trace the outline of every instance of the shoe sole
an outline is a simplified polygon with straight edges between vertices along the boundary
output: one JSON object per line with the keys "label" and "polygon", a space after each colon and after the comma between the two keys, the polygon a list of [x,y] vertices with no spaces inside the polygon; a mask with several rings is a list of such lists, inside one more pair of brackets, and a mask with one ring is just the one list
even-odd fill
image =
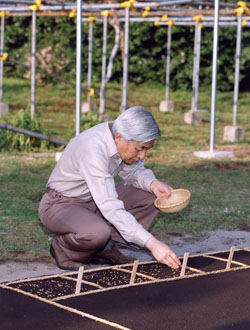
{"label": "shoe sole", "polygon": [[90,264],[97,265],[115,265],[110,259],[96,256],[95,256],[90,260]]}
{"label": "shoe sole", "polygon": [[112,255],[108,256],[98,256],[98,254],[91,259],[90,263],[96,264],[99,265],[103,264],[114,265],[119,265],[135,263],[133,262],[138,259],[136,259],[124,256],[116,256]]}
{"label": "shoe sole", "polygon": [[78,271],[79,269],[79,267],[66,267],[59,264],[57,259],[55,251],[51,243],[50,249],[50,253],[51,255],[55,260],[57,267],[64,270],[69,270]]}

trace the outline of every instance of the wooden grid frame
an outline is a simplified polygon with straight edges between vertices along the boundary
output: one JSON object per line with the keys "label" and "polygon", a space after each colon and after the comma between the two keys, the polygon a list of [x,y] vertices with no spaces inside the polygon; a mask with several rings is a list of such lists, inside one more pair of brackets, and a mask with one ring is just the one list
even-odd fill
{"label": "wooden grid frame", "polygon": [[[217,251],[210,253],[188,256],[188,253],[185,254],[182,262],[183,266],[179,276],[167,278],[157,278],[157,276],[151,276],[138,271],[138,266],[149,265],[155,265],[159,264],[155,260],[142,262],[135,261],[133,265],[133,263],[108,267],[103,267],[85,270],[82,267],[79,272],[70,272],[59,274],[32,278],[4,283],[0,284],[0,287],[14,291],[28,296],[43,302],[68,311],[75,314],[91,319],[109,326],[116,329],[122,329],[126,330],[129,329],[121,325],[78,310],[61,304],[59,301],[80,296],[125,288],[133,286],[139,286],[149,284],[179,280],[212,274],[217,274],[225,272],[235,271],[250,268],[250,265],[234,260],[234,252],[241,251],[249,252],[249,261],[250,259],[250,248],[238,249],[233,247],[229,250]],[[54,279],[62,279],[70,281],[74,283],[76,287],[75,293],[50,299],[41,297],[37,294],[31,293],[23,290],[17,287],[13,287],[13,285],[37,281],[50,280]],[[130,275],[130,280],[128,284],[120,285],[116,285],[108,287],[104,287],[98,284],[84,279],[84,275],[94,274],[103,271],[116,271]],[[211,271],[205,271],[187,266],[188,258],[192,259],[196,257],[203,257],[207,259],[211,259],[220,261],[225,264],[225,268]],[[93,290],[88,290],[85,292],[80,292],[79,286],[83,286],[85,285],[92,286]],[[229,253],[228,258],[219,257],[215,255],[223,253]],[[136,276],[143,278],[143,282],[136,283],[135,280]],[[189,270],[193,274],[185,274],[185,270]],[[230,268],[232,264],[235,268]],[[76,276],[75,278],[71,276]]]}

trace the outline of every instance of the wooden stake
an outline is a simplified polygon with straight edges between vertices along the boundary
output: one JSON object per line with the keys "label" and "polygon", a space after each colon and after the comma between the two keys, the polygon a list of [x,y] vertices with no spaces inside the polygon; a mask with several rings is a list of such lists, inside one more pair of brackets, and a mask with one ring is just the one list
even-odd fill
{"label": "wooden stake", "polygon": [[189,252],[186,252],[184,255],[182,265],[180,276],[180,277],[184,277],[187,264],[187,261],[189,256]]}
{"label": "wooden stake", "polygon": [[227,261],[226,270],[230,269],[234,253],[235,247],[231,247],[228,260]]}
{"label": "wooden stake", "polygon": [[135,279],[136,275],[136,273],[138,265],[138,260],[135,260],[133,264],[133,268],[130,280],[130,285],[134,284]]}
{"label": "wooden stake", "polygon": [[78,275],[76,286],[75,294],[79,294],[81,289],[81,283],[83,274],[84,266],[80,267],[79,266]]}

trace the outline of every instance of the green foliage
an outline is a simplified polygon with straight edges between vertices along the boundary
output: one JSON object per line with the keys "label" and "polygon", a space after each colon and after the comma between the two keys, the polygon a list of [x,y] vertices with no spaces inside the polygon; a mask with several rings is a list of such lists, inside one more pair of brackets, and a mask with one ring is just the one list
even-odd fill
{"label": "green foliage", "polygon": [[90,112],[89,112],[82,114],[81,119],[81,123],[82,131],[84,131],[102,122],[104,122],[99,119],[98,113],[94,114]]}
{"label": "green foliage", "polygon": [[[63,64],[63,76],[67,77],[68,73],[75,76],[75,60],[76,38],[76,25],[75,21],[67,17],[38,17],[37,22],[37,54],[40,54],[41,60],[38,55],[37,62],[37,67],[44,70],[49,73],[58,73],[58,66],[55,66],[55,62]],[[6,29],[6,44],[5,48],[9,55],[9,57],[24,63],[30,65],[31,47],[31,17],[11,17],[7,20]],[[7,66],[7,72],[14,72],[22,77],[27,75],[27,69],[20,66],[14,66],[10,63],[6,62]],[[50,63],[46,63],[47,67],[44,67],[41,63],[46,60],[46,54],[42,51],[49,48],[52,49],[50,56]],[[43,76],[42,78],[48,83],[51,82],[55,82],[49,77]],[[43,54],[44,54],[44,58],[42,59]]]}
{"label": "green foliage", "polygon": [[[65,78],[75,81],[76,49],[76,21],[68,17],[38,17],[37,24],[37,40],[38,68],[45,68],[46,74],[41,78],[46,84],[57,82],[49,76],[49,73],[58,73]],[[167,26],[155,27],[152,23],[146,22],[142,23],[132,22],[130,26],[129,61],[129,80],[134,83],[139,84],[149,81],[154,81],[165,85],[167,37]],[[171,80],[170,85],[173,90],[191,90],[192,83],[194,37],[194,26],[173,26],[172,30],[171,65]],[[224,27],[219,29],[218,74],[218,89],[222,91],[233,91],[234,81],[235,55],[236,43],[236,27]],[[11,17],[7,20],[6,29],[6,49],[11,57],[29,64],[31,51],[31,17]],[[211,85],[212,71],[213,28],[206,28],[202,30],[200,68],[200,86],[205,88]],[[93,29],[93,83],[99,83],[101,78],[102,60],[103,23],[95,22]],[[242,38],[241,69],[241,89],[249,90],[250,86],[249,72],[250,68],[250,31],[243,27]],[[88,37],[89,27],[88,23],[83,23],[82,36],[83,53],[82,58],[83,77],[87,75],[88,67]],[[121,51],[119,50],[114,62],[112,80],[120,82],[123,76],[123,67],[121,57]],[[14,66],[6,60],[6,67],[7,73],[12,73],[22,77],[27,74],[27,69]],[[115,35],[113,27],[109,24],[107,40],[107,56],[110,56],[114,43]],[[46,54],[45,49],[50,49],[49,57]],[[120,25],[124,30],[124,22]],[[41,63],[44,56],[45,64]]]}
{"label": "green foliage", "polygon": [[[28,152],[36,150],[45,150],[49,149],[53,146],[50,142],[32,137],[22,134],[6,130],[0,130],[0,151],[7,150],[11,151],[15,150],[22,151],[28,151]],[[28,110],[21,110],[15,115],[11,117],[10,124],[13,126],[27,130],[39,133],[44,134],[43,129],[40,123],[38,116],[36,115],[34,119],[31,119],[30,114]]]}
{"label": "green foliage", "polygon": [[5,130],[1,129],[0,130],[0,151],[7,150],[8,148],[7,133]]}
{"label": "green foliage", "polygon": [[[96,125],[102,123],[100,122],[104,122],[99,119],[99,117],[97,113],[86,112],[88,113],[81,114],[81,131],[84,131]],[[75,128],[71,130],[69,134],[70,138],[73,138],[75,135]]]}

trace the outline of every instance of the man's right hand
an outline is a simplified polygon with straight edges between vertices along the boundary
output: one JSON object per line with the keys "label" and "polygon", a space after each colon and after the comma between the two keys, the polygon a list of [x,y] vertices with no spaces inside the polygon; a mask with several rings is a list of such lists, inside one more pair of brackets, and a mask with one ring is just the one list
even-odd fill
{"label": "man's right hand", "polygon": [[167,245],[153,237],[151,237],[146,243],[145,245],[151,252],[157,261],[161,263],[165,264],[174,269],[178,269],[181,263],[180,262],[178,258],[175,254]]}

